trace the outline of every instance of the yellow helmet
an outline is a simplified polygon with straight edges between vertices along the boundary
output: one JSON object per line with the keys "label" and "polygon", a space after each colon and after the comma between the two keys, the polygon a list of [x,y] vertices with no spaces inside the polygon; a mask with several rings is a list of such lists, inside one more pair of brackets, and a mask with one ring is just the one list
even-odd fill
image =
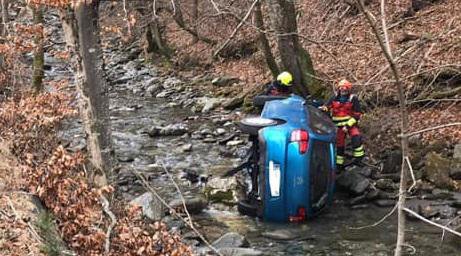
{"label": "yellow helmet", "polygon": [[277,76],[277,81],[278,81],[283,85],[287,86],[291,86],[293,81],[293,77],[292,76],[289,72],[285,71],[281,73]]}

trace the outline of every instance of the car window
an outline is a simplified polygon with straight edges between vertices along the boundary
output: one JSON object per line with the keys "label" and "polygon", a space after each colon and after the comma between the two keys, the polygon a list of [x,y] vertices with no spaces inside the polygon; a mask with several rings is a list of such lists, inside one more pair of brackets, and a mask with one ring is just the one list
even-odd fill
{"label": "car window", "polygon": [[335,131],[335,126],[328,115],[314,107],[309,105],[307,105],[307,107],[309,115],[309,125],[312,130],[313,131],[318,134],[325,135],[325,134],[329,134]]}

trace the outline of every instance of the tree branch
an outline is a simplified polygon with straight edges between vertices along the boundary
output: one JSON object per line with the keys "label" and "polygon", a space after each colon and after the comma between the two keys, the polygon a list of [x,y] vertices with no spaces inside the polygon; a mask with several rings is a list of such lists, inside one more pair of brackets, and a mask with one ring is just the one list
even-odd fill
{"label": "tree branch", "polygon": [[440,228],[445,231],[447,231],[457,236],[461,237],[461,233],[449,228],[434,222],[429,220],[415,212],[405,207],[402,209],[407,212],[417,218],[427,223]]}
{"label": "tree branch", "polygon": [[117,222],[117,220],[114,214],[110,209],[110,205],[109,202],[105,196],[101,195],[100,197],[101,203],[103,207],[104,212],[110,217],[111,221],[111,222],[106,232],[106,238],[104,247],[105,249],[105,255],[109,255],[110,253],[110,241],[111,233]]}
{"label": "tree branch", "polygon": [[249,18],[252,11],[258,2],[260,0],[255,0],[252,4],[244,17],[234,30],[229,38],[214,52],[213,57],[216,57],[222,49],[224,49],[230,41],[234,38],[238,31],[243,25],[248,18]]}
{"label": "tree branch", "polygon": [[453,126],[460,126],[461,124],[461,122],[454,122],[456,123],[451,123],[437,126],[428,128],[421,130],[417,131],[402,135],[399,137],[405,137],[403,136],[409,137],[422,133],[434,130],[439,129],[445,128]]}

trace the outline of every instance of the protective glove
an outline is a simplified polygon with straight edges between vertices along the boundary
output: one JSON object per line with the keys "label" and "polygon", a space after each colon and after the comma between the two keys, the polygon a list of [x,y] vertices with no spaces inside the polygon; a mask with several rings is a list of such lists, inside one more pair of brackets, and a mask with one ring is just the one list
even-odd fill
{"label": "protective glove", "polygon": [[351,127],[357,123],[357,120],[354,118],[352,117],[346,122],[347,126]]}
{"label": "protective glove", "polygon": [[326,106],[319,106],[321,107],[317,107],[322,111],[327,112],[328,111],[328,107]]}

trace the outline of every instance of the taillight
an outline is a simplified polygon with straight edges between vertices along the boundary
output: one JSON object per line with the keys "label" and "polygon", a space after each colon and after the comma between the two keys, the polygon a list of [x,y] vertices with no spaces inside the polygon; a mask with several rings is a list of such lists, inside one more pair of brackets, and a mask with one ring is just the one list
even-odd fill
{"label": "taillight", "polygon": [[300,129],[298,130],[294,130],[291,134],[291,142],[298,142],[299,146],[299,152],[302,154],[306,153],[308,149],[308,145],[309,135],[307,131]]}
{"label": "taillight", "polygon": [[301,222],[305,220],[306,218],[306,211],[304,207],[299,207],[296,215],[292,216],[289,216],[289,221],[292,222]]}

